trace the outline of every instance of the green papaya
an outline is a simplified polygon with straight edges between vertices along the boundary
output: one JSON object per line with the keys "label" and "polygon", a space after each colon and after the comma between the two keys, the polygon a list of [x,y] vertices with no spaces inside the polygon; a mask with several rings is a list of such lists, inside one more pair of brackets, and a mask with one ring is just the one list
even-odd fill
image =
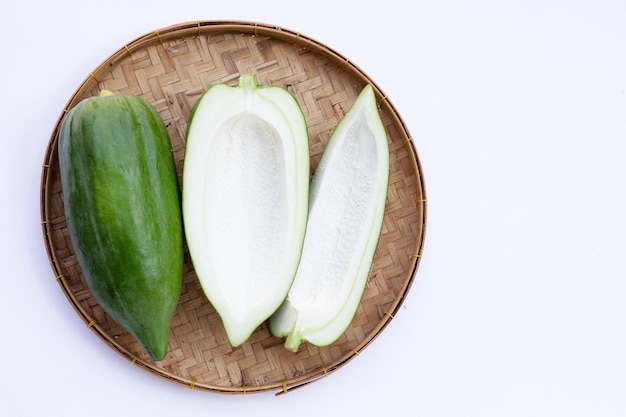
{"label": "green papaya", "polygon": [[204,292],[222,319],[230,344],[239,347],[280,306],[290,287],[298,264],[304,238],[308,205],[308,193],[310,166],[308,133],[302,109],[292,94],[279,86],[259,84],[255,74],[242,75],[237,86],[217,84],[208,89],[198,101],[189,119],[183,175],[183,216],[190,256]]}
{"label": "green papaya", "polygon": [[295,352],[304,340],[315,346],[326,346],[336,341],[346,330],[355,316],[366,285],[382,230],[389,178],[389,150],[387,134],[378,110],[374,90],[371,85],[366,85],[350,109],[340,121],[330,138],[311,181],[309,202],[310,206],[301,258],[293,283],[286,299],[269,321],[269,329],[275,337],[286,337],[285,347]]}
{"label": "green papaya", "polygon": [[67,113],[59,131],[58,151],[64,206],[69,234],[77,259],[87,284],[97,302],[116,322],[136,338],[153,360],[162,360],[167,352],[170,326],[181,291],[183,268],[183,232],[179,185],[168,133],[156,109],[144,99],[131,95],[116,95],[104,90],[101,95],[84,99]]}

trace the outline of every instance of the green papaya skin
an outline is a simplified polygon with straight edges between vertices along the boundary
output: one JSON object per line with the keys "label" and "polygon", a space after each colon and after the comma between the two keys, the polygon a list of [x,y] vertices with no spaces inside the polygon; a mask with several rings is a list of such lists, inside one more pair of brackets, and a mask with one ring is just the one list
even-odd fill
{"label": "green papaya skin", "polygon": [[171,321],[181,292],[183,267],[183,230],[178,181],[168,133],[161,118],[152,105],[140,97],[103,92],[100,96],[84,99],[67,114],[61,126],[58,145],[58,152],[66,218],[71,241],[84,277],[95,299],[114,320],[138,340],[152,359],[156,361],[163,359],[167,352]]}

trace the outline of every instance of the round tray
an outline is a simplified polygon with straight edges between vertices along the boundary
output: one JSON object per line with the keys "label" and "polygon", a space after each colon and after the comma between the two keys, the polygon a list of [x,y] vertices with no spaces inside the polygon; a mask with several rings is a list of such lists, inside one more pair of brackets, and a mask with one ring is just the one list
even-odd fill
{"label": "round tray", "polygon": [[[170,26],[145,35],[123,46],[87,76],[63,109],[50,138],[43,166],[41,185],[41,211],[43,235],[52,269],[63,292],[90,329],[112,348],[133,364],[168,380],[196,389],[225,393],[250,393],[272,390],[282,394],[329,375],[347,363],[376,338],[395,315],[413,282],[422,252],[426,220],[426,201],[423,176],[417,152],[407,128],[391,102],[367,75],[347,59],[323,44],[290,30],[260,23],[233,21],[197,21]],[[330,346],[320,348],[304,343],[296,354],[284,348],[284,340],[271,336],[266,325],[260,326],[246,343],[234,349],[229,345],[219,317],[203,294],[185,248],[184,282],[178,306],[172,321],[168,354],[161,362],[152,361],[137,342],[106,314],[93,298],[83,279],[67,232],[57,158],[57,142],[60,125],[67,111],[84,98],[97,95],[103,88],[118,94],[136,94],[151,102],[161,114],[170,135],[179,177],[182,171],[187,117],[194,103],[209,86],[221,82],[235,85],[240,74],[256,73],[260,83],[282,86],[291,92],[302,107],[309,131],[312,173],[334,128],[367,83],[373,85],[390,144],[390,180],[383,228],[366,288],[355,318],[343,336]]]}

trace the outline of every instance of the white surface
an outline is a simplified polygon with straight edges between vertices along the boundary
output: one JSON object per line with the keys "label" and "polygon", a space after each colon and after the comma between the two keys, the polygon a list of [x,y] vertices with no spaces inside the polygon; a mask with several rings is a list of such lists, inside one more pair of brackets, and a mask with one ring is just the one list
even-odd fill
{"label": "white surface", "polygon": [[[626,233],[624,186],[626,175],[626,3],[617,0],[523,1],[321,1],[301,11],[297,2],[271,1],[233,2],[138,0],[60,0],[53,2],[10,2],[2,12],[2,144],[1,163],[3,284],[0,293],[1,360],[0,416],[72,416],[315,415],[454,417],[463,416],[626,416],[626,283]],[[352,363],[329,377],[280,398],[272,395],[226,396],[194,391],[169,383],[133,367],[94,336],[73,311],[53,277],[43,245],[39,214],[39,181],[45,148],[60,111],[85,76],[119,47],[141,35],[168,25],[201,19],[237,19],[271,23],[299,31],[329,45],[363,68],[383,89],[408,124],[417,145],[426,175],[429,204],[428,230],[423,261],[407,301],[384,333]]]}

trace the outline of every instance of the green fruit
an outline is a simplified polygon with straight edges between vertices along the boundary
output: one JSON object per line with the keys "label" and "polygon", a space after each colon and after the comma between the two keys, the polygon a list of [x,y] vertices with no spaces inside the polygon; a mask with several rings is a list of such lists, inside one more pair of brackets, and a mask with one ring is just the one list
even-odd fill
{"label": "green fruit", "polygon": [[318,346],[329,345],[342,335],[354,317],[365,287],[381,231],[387,194],[389,171],[389,152],[387,135],[378,111],[373,88],[368,84],[362,91],[350,110],[341,120],[332,135],[315,172],[310,186],[310,202],[306,236],[297,273],[287,298],[280,308],[270,319],[270,331],[277,337],[286,337],[285,347],[295,352],[304,340]]}
{"label": "green fruit", "polygon": [[308,206],[309,164],[309,147],[306,123],[299,104],[287,90],[277,86],[259,86],[255,75],[241,77],[237,87],[220,84],[214,85],[199,99],[189,121],[183,173],[183,215],[188,246],[194,267],[205,294],[220,316],[232,347],[246,341],[257,327],[280,306],[290,287],[299,261],[305,229]]}
{"label": "green fruit", "polygon": [[152,105],[137,96],[114,95],[105,91],[100,96],[85,99],[69,111],[62,124],[59,137],[58,151],[66,218],[71,241],[84,277],[95,299],[112,318],[140,342],[152,359],[161,360],[167,352],[170,324],[181,292],[183,259],[183,233],[178,182],[169,137],[162,120]]}

